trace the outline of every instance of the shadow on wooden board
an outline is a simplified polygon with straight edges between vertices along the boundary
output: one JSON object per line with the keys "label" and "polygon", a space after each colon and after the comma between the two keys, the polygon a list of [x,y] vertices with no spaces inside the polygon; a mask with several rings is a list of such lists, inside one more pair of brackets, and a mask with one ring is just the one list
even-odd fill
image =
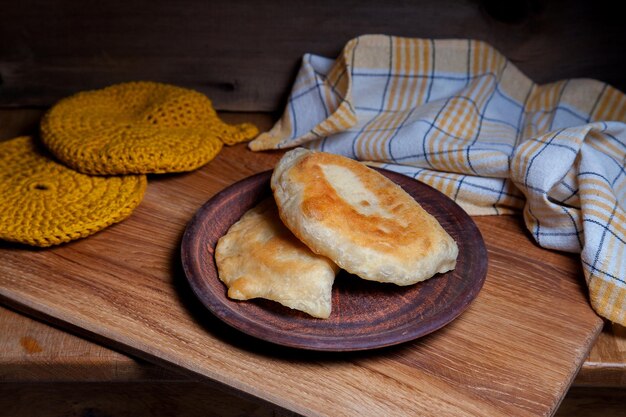
{"label": "shadow on wooden board", "polygon": [[55,1],[24,0],[17,2],[4,2],[0,16],[0,106],[46,106],[71,93],[124,81],[149,80],[168,82],[197,89],[211,97],[219,110],[274,111],[282,108],[303,54],[309,52],[334,58],[348,40],[359,35],[377,33],[422,38],[472,38],[487,41],[508,57],[533,80],[540,83],[573,77],[597,78],[624,90],[626,86],[624,45],[626,41],[626,30],[619,15],[608,1],[516,0],[504,2],[493,0],[380,1],[376,0],[282,0],[262,2],[250,0],[183,0],[174,2],[165,0],[139,1],[113,0]]}

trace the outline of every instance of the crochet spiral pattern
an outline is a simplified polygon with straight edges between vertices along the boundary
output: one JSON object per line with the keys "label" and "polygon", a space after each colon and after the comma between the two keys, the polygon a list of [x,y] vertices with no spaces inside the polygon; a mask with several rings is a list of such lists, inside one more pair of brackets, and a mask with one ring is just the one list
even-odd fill
{"label": "crochet spiral pattern", "polygon": [[82,174],[72,170],[56,162],[46,154],[31,137],[20,137],[0,143],[0,164],[3,168],[0,172],[0,239],[43,247],[54,245],[89,236],[112,224],[127,218],[141,201],[145,192],[147,181],[145,175],[133,175],[114,177],[101,177]]}
{"label": "crochet spiral pattern", "polygon": [[41,124],[41,137],[44,144],[59,160],[82,173],[100,175],[163,173],[192,171],[213,159],[225,144],[230,145],[251,139],[258,134],[258,130],[253,124],[228,125],[220,120],[209,99],[204,95],[192,90],[154,82],[130,82],[115,85],[103,89],[79,93],[57,102],[44,117]]}

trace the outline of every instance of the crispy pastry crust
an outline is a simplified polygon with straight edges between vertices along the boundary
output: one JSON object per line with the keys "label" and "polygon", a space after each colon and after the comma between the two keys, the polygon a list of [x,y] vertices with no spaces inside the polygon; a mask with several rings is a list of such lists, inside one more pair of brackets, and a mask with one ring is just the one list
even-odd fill
{"label": "crispy pastry crust", "polygon": [[359,162],[337,155],[298,148],[285,154],[276,167],[271,180],[271,185],[282,221],[292,232],[314,252],[329,258],[342,268],[365,279],[402,285],[409,285],[429,278],[436,274],[454,269],[458,252],[456,243],[441,226],[435,218],[424,210],[416,201],[397,185],[379,173]]}
{"label": "crispy pastry crust", "polygon": [[287,229],[279,219],[276,207],[272,199],[268,198],[244,214],[218,242],[215,256],[220,279],[228,286],[228,297],[239,300],[245,300],[258,297],[272,300],[294,309],[300,310],[318,318],[328,318],[331,312],[331,293],[334,280],[339,268],[327,258],[314,254]]}

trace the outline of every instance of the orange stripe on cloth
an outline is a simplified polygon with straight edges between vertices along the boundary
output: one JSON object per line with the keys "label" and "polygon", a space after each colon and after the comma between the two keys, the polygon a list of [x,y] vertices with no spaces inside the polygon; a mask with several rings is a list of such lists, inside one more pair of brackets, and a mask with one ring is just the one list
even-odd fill
{"label": "orange stripe on cloth", "polygon": [[622,94],[615,89],[609,86],[608,85],[599,98],[595,110],[592,114],[592,120],[606,120],[607,116],[613,111],[613,107],[615,103]]}
{"label": "orange stripe on cloth", "polygon": [[339,104],[340,99],[333,94],[332,93],[331,85],[334,85],[337,80],[336,78],[339,72],[339,68],[345,68],[345,65],[340,65],[334,64],[325,79],[327,86],[324,90],[324,96],[327,108],[328,108],[330,113],[333,113],[337,108]]}
{"label": "orange stripe on cloth", "polygon": [[541,141],[532,141],[528,140],[518,146],[517,153],[512,159],[512,171],[516,173],[520,178],[524,177],[531,159],[539,150],[547,145]]}
{"label": "orange stripe on cloth", "polygon": [[[601,203],[599,204],[595,204],[591,207],[585,207],[585,213],[589,215],[595,217],[600,221],[608,223],[610,216],[610,211],[615,207],[605,204]],[[626,238],[626,215],[618,210],[617,209],[613,216],[613,221],[611,222],[610,229],[614,231],[617,235],[618,233],[622,239]],[[600,209],[605,210],[600,212]]]}
{"label": "orange stripe on cloth", "polygon": [[[356,138],[356,142],[355,147],[357,151],[357,157],[360,159],[369,159],[376,160],[377,158],[369,152],[370,145],[373,138],[381,130],[383,125],[386,121],[384,119],[386,113],[379,113],[374,118],[372,124],[371,122],[366,131],[365,129],[360,136]],[[389,79],[386,81],[391,84],[386,85],[386,90],[382,93],[386,96],[383,97],[382,110],[388,109],[389,97],[387,93],[393,89],[397,81],[393,75],[393,74],[398,72],[397,61],[397,53],[398,45],[402,40],[402,38],[391,38],[391,43],[389,51],[390,56],[388,57],[389,67]]]}
{"label": "orange stripe on cloth", "polygon": [[617,121],[626,122],[626,95],[622,94],[619,94],[619,98],[618,103],[612,108],[614,108],[614,112],[612,114],[612,118],[611,120]]}
{"label": "orange stripe on cloth", "polygon": [[[364,139],[361,142],[360,151],[363,159],[372,159],[376,160],[385,159],[386,152],[377,144],[393,134],[393,128],[397,127],[397,114],[384,112],[376,116],[374,121],[369,128],[370,132],[363,132]],[[391,49],[390,77],[386,92],[386,97],[384,97],[383,110],[394,110],[395,102],[399,93],[399,79],[396,75],[402,73],[402,64],[405,58],[404,49],[404,44],[408,41],[403,38],[393,38]]]}
{"label": "orange stripe on cloth", "polygon": [[[429,51],[430,42],[424,40],[404,39],[399,44],[404,43],[403,47],[399,47],[396,56],[397,62],[395,67],[401,67],[406,77],[404,77],[398,91],[397,97],[390,97],[389,104],[389,108],[396,111],[393,115],[389,117],[388,123],[383,126],[383,129],[391,129],[387,132],[383,132],[375,138],[377,146],[377,155],[387,160],[391,158],[389,151],[390,141],[396,134],[398,129],[402,127],[403,123],[410,114],[415,106],[419,105],[423,99],[424,91],[428,81],[425,77],[417,77],[416,74],[425,74],[429,69],[430,54]],[[416,97],[418,84],[420,84],[420,96]],[[424,50],[428,51],[424,57]]]}
{"label": "orange stripe on cloth", "polygon": [[592,129],[589,131],[588,136],[591,140],[586,141],[587,144],[600,152],[608,154],[614,158],[619,159],[623,158],[624,151],[615,145],[615,142],[611,140],[608,136],[601,132]]}
{"label": "orange stripe on cloth", "polygon": [[420,181],[424,182],[440,191],[449,197],[453,199],[456,187],[457,181],[453,179],[448,178],[447,179],[445,175],[443,176],[438,173],[430,172],[423,172],[420,176]]}
{"label": "orange stripe on cloth", "polygon": [[617,204],[616,198],[611,185],[605,181],[597,178],[591,177],[580,177],[579,180],[579,184],[580,190],[584,188],[589,192],[596,196],[604,199],[612,204]]}
{"label": "orange stripe on cloth", "polygon": [[[418,72],[422,74],[429,74],[432,72],[432,68],[434,64],[431,60],[432,51],[431,48],[431,42],[426,40],[419,40],[417,43],[419,53],[415,54],[420,57],[419,61],[420,65]],[[415,103],[417,107],[425,102],[427,87],[432,81],[427,77],[423,77],[419,79],[419,92]]]}
{"label": "orange stripe on cloth", "polygon": [[410,102],[411,96],[408,86],[413,80],[411,76],[415,74],[420,69],[415,67],[415,64],[420,65],[413,58],[413,41],[408,39],[400,38],[397,43],[396,53],[394,54],[396,75],[403,74],[403,77],[395,77],[390,94],[389,93],[386,109],[396,111],[387,118],[386,122],[382,127],[383,131],[374,137],[374,155],[379,159],[389,159],[388,146],[390,140],[401,125],[402,120],[408,115],[408,111],[400,111],[405,108],[405,102]]}
{"label": "orange stripe on cloth", "polygon": [[471,41],[470,43],[472,64],[471,73],[474,76],[483,72],[480,64],[481,62],[481,57],[483,56],[482,49],[483,43],[479,41]]}
{"label": "orange stripe on cloth", "polygon": [[604,278],[596,273],[600,271],[595,271],[591,277],[587,278],[590,294],[591,303],[597,313],[614,322],[619,322],[623,319],[624,311],[611,303],[611,300],[616,299],[623,300],[626,296],[626,289],[605,278]]}

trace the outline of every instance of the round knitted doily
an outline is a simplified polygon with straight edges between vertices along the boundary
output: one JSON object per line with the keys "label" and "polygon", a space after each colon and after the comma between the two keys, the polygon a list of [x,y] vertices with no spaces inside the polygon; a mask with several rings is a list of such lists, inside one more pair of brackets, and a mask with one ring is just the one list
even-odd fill
{"label": "round knitted doily", "polygon": [[30,137],[20,137],[0,143],[0,239],[44,247],[59,244],[90,235],[112,224],[127,218],[141,201],[146,188],[147,181],[145,175],[133,175],[113,177],[92,176],[79,173],[53,160],[45,150]]}
{"label": "round knitted doily", "polygon": [[230,145],[251,139],[258,134],[258,129],[252,124],[228,125],[220,120],[209,99],[199,92],[170,85],[152,82],[130,82],[115,85],[99,90],[82,92],[59,101],[45,115],[41,124],[41,135],[43,143],[60,161],[83,173],[104,175],[115,174],[137,174],[182,172],[196,169],[213,159],[221,149],[224,143]]}

